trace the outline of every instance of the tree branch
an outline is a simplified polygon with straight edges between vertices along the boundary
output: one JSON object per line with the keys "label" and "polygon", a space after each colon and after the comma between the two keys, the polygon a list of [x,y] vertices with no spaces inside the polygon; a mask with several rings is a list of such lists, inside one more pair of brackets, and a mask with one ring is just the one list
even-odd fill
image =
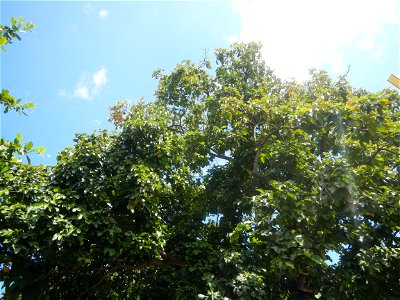
{"label": "tree branch", "polygon": [[86,294],[97,287],[106,279],[108,275],[116,271],[126,269],[124,270],[138,271],[149,266],[168,266],[183,267],[185,266],[185,262],[178,258],[167,255],[164,251],[160,251],[160,255],[163,260],[155,259],[149,259],[144,261],[137,265],[118,264],[113,267],[104,274],[95,284],[88,288],[79,295],[78,299],[80,299]]}
{"label": "tree branch", "polygon": [[171,256],[166,254],[164,251],[160,251],[160,256],[161,256],[163,260],[162,262],[167,265],[180,267],[184,267],[185,266],[185,262],[182,260],[176,257]]}
{"label": "tree branch", "polygon": [[[262,150],[262,148],[265,144],[268,138],[265,134],[264,129],[264,127],[262,127],[259,136],[260,138],[258,142],[256,141],[257,137],[256,134],[256,130],[254,127],[254,140],[256,144],[256,152],[252,167],[251,174],[257,178],[263,181],[268,181],[269,179],[267,176],[259,172],[259,163],[260,157]],[[286,126],[281,126],[269,132],[270,136],[276,132],[284,128],[291,129],[296,129],[296,127]]]}
{"label": "tree branch", "polygon": [[351,68],[351,65],[348,65],[348,68],[346,73],[339,78],[338,82],[340,83],[344,82],[342,81],[345,80],[349,73]]}
{"label": "tree branch", "polygon": [[392,154],[396,155],[400,155],[400,151],[399,153],[396,153],[395,151],[381,147],[378,147],[373,155],[369,158],[368,163],[369,164],[371,164],[375,158],[381,151],[385,151]]}
{"label": "tree branch", "polygon": [[215,157],[229,161],[231,160],[231,158],[223,154],[219,153],[215,150],[211,148],[210,151],[211,151],[211,155],[215,156]]}
{"label": "tree branch", "polygon": [[297,288],[298,290],[306,293],[310,293],[312,294],[314,293],[312,289],[308,288],[308,286],[306,286],[307,282],[306,281],[306,277],[303,275],[302,275],[298,278],[297,283]]}
{"label": "tree branch", "polygon": [[[253,163],[252,174],[261,179],[266,179],[266,176],[260,173],[259,172],[259,162],[262,149],[267,139],[266,135],[264,135],[264,131],[262,127],[260,134],[261,138],[260,139],[256,145],[256,152],[255,157]],[[256,138],[255,135],[254,138]]]}
{"label": "tree branch", "polygon": [[263,174],[258,172],[255,172],[252,170],[249,172],[255,177],[262,181],[267,181],[269,180],[268,176],[267,176]]}

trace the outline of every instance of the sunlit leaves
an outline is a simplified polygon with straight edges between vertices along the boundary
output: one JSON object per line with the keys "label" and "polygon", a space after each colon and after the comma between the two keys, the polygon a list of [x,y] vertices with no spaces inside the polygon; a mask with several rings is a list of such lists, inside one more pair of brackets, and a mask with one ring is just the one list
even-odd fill
{"label": "sunlit leaves", "polygon": [[[74,146],[61,150],[54,168],[23,164],[19,156],[35,151],[43,152],[30,142],[24,143],[20,134],[12,141],[2,140],[0,147],[0,178],[8,184],[1,186],[1,215],[4,225],[0,232],[3,258],[9,271],[2,273],[1,279],[25,295],[33,288],[56,298],[86,297],[156,299],[334,299],[398,298],[400,219],[399,208],[400,123],[399,94],[388,89],[375,94],[353,89],[343,76],[337,80],[330,78],[326,72],[312,70],[310,80],[302,84],[280,81],[262,61],[260,44],[249,43],[216,50],[216,72],[209,71],[210,63],[207,59],[200,66],[184,60],[169,75],[158,69],[153,75],[159,82],[154,102],[118,103],[110,109],[110,120],[118,128],[117,132],[104,131],[76,135]],[[10,110],[20,105],[11,99]],[[338,263],[328,263],[335,253]],[[32,273],[42,279],[32,280]]]}
{"label": "sunlit leaves", "polygon": [[22,17],[14,18],[16,17],[11,17],[11,26],[9,25],[0,25],[0,47],[2,51],[5,51],[4,45],[9,44],[11,44],[14,38],[21,40],[21,38],[19,34],[25,31],[32,31],[35,26],[33,23],[24,21]]}
{"label": "sunlit leaves", "polygon": [[0,104],[4,105],[4,113],[6,113],[10,110],[14,110],[19,113],[22,113],[26,115],[25,111],[28,109],[32,109],[35,105],[34,104],[29,102],[24,104],[20,104],[21,100],[14,97],[10,94],[8,90],[3,89],[0,95]]}

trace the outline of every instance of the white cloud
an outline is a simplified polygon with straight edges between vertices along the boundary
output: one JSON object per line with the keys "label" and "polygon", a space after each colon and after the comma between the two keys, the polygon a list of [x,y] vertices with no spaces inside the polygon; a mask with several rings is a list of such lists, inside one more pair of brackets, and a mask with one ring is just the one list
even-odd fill
{"label": "white cloud", "polygon": [[92,97],[89,96],[89,91],[87,86],[83,85],[84,86],[77,86],[77,87],[74,91],[74,96],[77,97],[82,98],[88,100]]}
{"label": "white cloud", "polygon": [[386,23],[399,24],[399,0],[391,0],[380,1],[372,0],[331,0],[327,1],[315,0],[282,0],[278,1],[262,0],[233,0],[232,5],[233,11],[239,14],[243,28],[238,39],[245,42],[254,40],[263,42],[263,55],[267,65],[276,70],[278,75],[287,78],[294,78],[298,80],[303,80],[308,77],[308,70],[313,67],[319,68],[324,64],[331,64],[333,71],[343,70],[343,51],[345,47],[351,47],[375,53],[379,50],[376,41],[382,25]]}
{"label": "white cloud", "polygon": [[61,90],[58,91],[58,96],[63,97],[67,97],[67,95],[68,95],[66,91],[61,89]]}
{"label": "white cloud", "polygon": [[85,73],[83,74],[81,79],[73,92],[74,96],[80,98],[88,100],[92,100],[95,96],[99,95],[103,87],[107,82],[107,70],[103,67],[102,67],[91,76]]}
{"label": "white cloud", "polygon": [[103,21],[104,21],[109,18],[110,12],[108,10],[104,9],[103,9],[99,11],[99,18]]}
{"label": "white cloud", "polygon": [[93,81],[96,86],[100,86],[105,84],[107,81],[106,75],[106,71],[103,67],[97,71],[93,76]]}

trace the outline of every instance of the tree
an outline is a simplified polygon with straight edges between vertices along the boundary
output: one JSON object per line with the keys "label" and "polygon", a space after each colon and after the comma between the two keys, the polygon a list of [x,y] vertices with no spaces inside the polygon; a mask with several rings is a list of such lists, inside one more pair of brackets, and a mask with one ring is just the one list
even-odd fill
{"label": "tree", "polygon": [[[335,82],[323,71],[312,71],[310,80],[302,84],[282,81],[266,66],[261,57],[259,43],[249,43],[216,50],[216,69],[211,73],[211,63],[205,58],[199,66],[185,60],[168,75],[159,70],[153,74],[159,81],[155,102],[142,102],[132,105],[120,102],[110,109],[110,118],[117,130],[76,135],[74,147],[61,150],[54,167],[24,165],[20,161],[9,167],[6,192],[2,194],[0,216],[3,225],[0,231],[4,268],[0,278],[6,285],[6,295],[20,295],[24,298],[232,299],[354,299],[377,298],[394,299],[399,297],[400,259],[399,237],[400,147],[400,98],[397,92],[388,89],[374,94],[352,88],[344,76]],[[333,251],[341,257],[337,264],[327,264]]]}

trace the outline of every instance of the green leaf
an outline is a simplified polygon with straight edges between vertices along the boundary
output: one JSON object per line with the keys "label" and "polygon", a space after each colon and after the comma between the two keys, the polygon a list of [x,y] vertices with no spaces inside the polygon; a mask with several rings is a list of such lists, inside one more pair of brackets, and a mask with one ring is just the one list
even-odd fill
{"label": "green leaf", "polygon": [[28,152],[32,149],[33,145],[33,143],[32,142],[28,142],[25,146],[25,151]]}
{"label": "green leaf", "polygon": [[23,248],[23,247],[17,244],[15,244],[12,246],[15,254],[18,254]]}
{"label": "green leaf", "polygon": [[295,269],[294,263],[291,261],[285,261],[284,264],[291,269]]}
{"label": "green leaf", "polygon": [[9,170],[9,166],[7,166],[7,164],[0,162],[0,174],[7,172]]}
{"label": "green leaf", "polygon": [[111,256],[115,256],[117,253],[118,252],[114,249],[112,248],[105,248],[104,253],[105,254]]}
{"label": "green leaf", "polygon": [[7,44],[7,39],[5,37],[1,36],[0,37],[0,44],[1,48],[2,46]]}
{"label": "green leaf", "polygon": [[41,146],[37,147],[33,150],[39,154],[42,154],[46,152],[45,148]]}

